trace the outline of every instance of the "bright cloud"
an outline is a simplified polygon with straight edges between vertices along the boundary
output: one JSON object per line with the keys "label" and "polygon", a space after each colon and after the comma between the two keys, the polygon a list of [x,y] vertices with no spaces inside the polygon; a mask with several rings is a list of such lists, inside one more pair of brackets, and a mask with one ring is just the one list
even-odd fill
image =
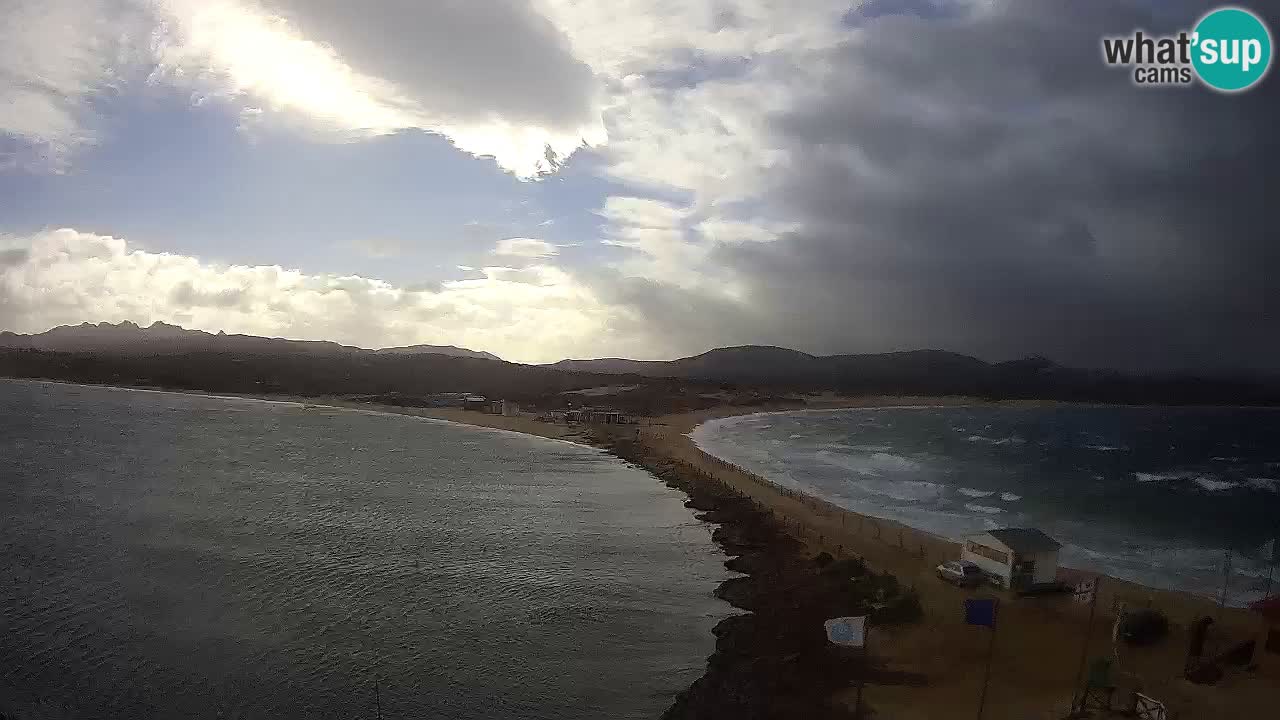
{"label": "bright cloud", "polygon": [[95,94],[119,82],[112,66],[128,58],[130,45],[121,39],[146,26],[134,13],[108,13],[106,0],[43,0],[34,3],[21,0],[0,0],[0,169],[16,164],[61,169],[74,148],[93,141],[92,130],[85,127],[88,100]]}
{"label": "bright cloud", "polygon": [[60,159],[77,146],[95,140],[90,100],[134,75],[149,75],[153,83],[191,90],[197,97],[217,97],[242,106],[247,126],[272,122],[306,130],[321,138],[351,140],[414,128],[440,134],[469,154],[493,157],[501,167],[525,179],[550,172],[581,147],[603,144],[607,139],[601,115],[604,99],[593,70],[573,56],[561,31],[524,0],[475,0],[463,3],[383,2],[373,7],[339,0],[3,0],[0,4],[0,141],[7,135],[22,143],[14,149],[0,142],[0,161],[11,165],[19,155]]}
{"label": "bright cloud", "polygon": [[441,133],[466,152],[493,157],[502,167],[524,178],[551,171],[582,145],[605,142],[595,79],[589,69],[569,54],[557,29],[520,0],[483,0],[465,3],[386,3],[370,9],[363,4],[328,0],[248,2],[241,0],[161,0],[168,22],[158,48],[158,79],[241,100],[337,136],[355,138],[415,128]]}
{"label": "bright cloud", "polygon": [[492,251],[493,255],[523,258],[548,258],[557,255],[559,251],[555,246],[542,240],[527,238],[516,237],[499,240]]}
{"label": "bright cloud", "polygon": [[[124,239],[62,229],[21,237],[0,237],[0,327],[22,332],[39,332],[54,326],[87,320],[115,322],[129,320],[145,325],[158,320],[191,328],[306,339],[327,339],[371,348],[419,343],[454,344],[491,351],[514,361],[538,362],[590,354],[600,338],[616,335],[615,326],[628,323],[626,309],[605,304],[597,295],[560,268],[541,264],[527,268],[485,267],[481,278],[444,282],[436,289],[413,289],[359,276],[315,275],[275,266],[216,265],[194,257],[132,249]],[[654,345],[633,335],[623,346],[637,352]]]}

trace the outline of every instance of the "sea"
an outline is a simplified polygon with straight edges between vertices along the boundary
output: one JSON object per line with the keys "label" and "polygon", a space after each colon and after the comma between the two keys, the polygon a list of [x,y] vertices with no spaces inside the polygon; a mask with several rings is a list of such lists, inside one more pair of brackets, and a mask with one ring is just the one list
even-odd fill
{"label": "sea", "polygon": [[321,408],[292,403],[18,381],[0,381],[0,710],[6,718],[654,718],[702,673],[715,641],[709,629],[731,611],[711,593],[729,574],[706,524],[695,520],[679,492],[600,450],[571,443],[397,415]]}
{"label": "sea", "polygon": [[[1154,587],[1188,591],[1239,606],[1262,597],[1272,570],[1266,543],[1280,534],[1280,410],[1266,409],[1057,406],[1034,408],[971,407],[911,407],[757,414],[709,421],[691,434],[701,449],[776,482],[860,513],[893,520],[949,538],[998,527],[1038,527],[1062,542],[1061,564],[1102,573]],[[1280,592],[1279,567],[1273,589]]]}

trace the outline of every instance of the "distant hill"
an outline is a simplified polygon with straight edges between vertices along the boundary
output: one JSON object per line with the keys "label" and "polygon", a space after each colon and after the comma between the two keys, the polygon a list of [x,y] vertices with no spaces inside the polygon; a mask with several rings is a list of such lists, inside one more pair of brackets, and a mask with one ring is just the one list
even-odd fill
{"label": "distant hill", "polygon": [[166,354],[205,351],[267,353],[315,353],[334,354],[373,353],[415,355],[430,354],[500,360],[496,355],[450,346],[419,345],[372,350],[325,341],[305,341],[237,334],[211,333],[158,322],[146,327],[125,321],[117,324],[106,323],[60,326],[43,333],[28,335],[0,331],[0,348],[29,349],[64,352],[127,354]]}
{"label": "distant hill", "polygon": [[992,365],[973,357],[937,350],[923,350],[891,353],[818,356],[776,346],[739,346],[715,349],[695,356],[668,361],[640,361],[612,358],[593,360],[565,360],[549,365],[557,369],[601,373],[623,373],[657,377],[691,378],[737,382],[792,382],[830,384],[853,375],[870,378],[918,377],[932,373],[943,373],[953,377],[963,375],[976,377],[988,373]]}
{"label": "distant hill", "polygon": [[433,354],[457,357],[467,357],[501,361],[500,357],[488,352],[471,350],[450,345],[441,346],[420,344],[408,346],[378,349],[374,353],[387,355],[392,354],[404,355],[423,354]]}
{"label": "distant hill", "polygon": [[639,361],[616,358],[589,360],[564,360],[547,366],[555,369],[602,374],[627,374],[655,378],[767,387],[782,391],[834,390],[849,394],[964,395],[997,399],[1011,398],[1144,403],[1213,403],[1280,404],[1280,385],[1272,379],[1171,374],[1136,375],[1110,370],[1066,368],[1040,356],[993,364],[967,355],[939,350],[919,350],[883,353],[818,356],[774,346],[740,346],[716,349],[694,356],[668,361]]}
{"label": "distant hill", "polygon": [[426,394],[454,391],[474,392],[552,407],[565,405],[574,397],[563,392],[609,385],[637,386],[609,398],[609,405],[652,414],[706,406],[723,390],[732,390],[733,398],[782,397],[829,390],[851,395],[966,396],[993,399],[1033,399],[1146,404],[1280,404],[1280,383],[1273,379],[1215,377],[1189,374],[1135,375],[1115,371],[1066,368],[1038,356],[999,364],[940,350],[822,356],[771,346],[729,347],[671,361],[567,360],[544,367],[505,362],[491,355],[448,346],[410,346],[376,351],[338,344],[194,331],[158,322],[145,328],[129,323],[63,326],[34,336],[0,332],[0,376],[64,379],[86,382],[240,392],[364,396],[396,404],[424,404]]}

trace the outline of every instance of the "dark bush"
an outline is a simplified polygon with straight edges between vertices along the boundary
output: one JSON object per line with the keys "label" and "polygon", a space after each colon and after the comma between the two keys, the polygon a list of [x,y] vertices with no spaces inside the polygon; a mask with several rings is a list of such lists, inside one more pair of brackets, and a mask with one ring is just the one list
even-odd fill
{"label": "dark bush", "polygon": [[833,562],[834,558],[830,553],[823,551],[814,557],[814,562],[817,567],[824,568]]}
{"label": "dark bush", "polygon": [[849,579],[858,578],[867,574],[867,569],[864,562],[859,558],[847,558],[832,562],[822,567],[822,573],[828,576]]}
{"label": "dark bush", "polygon": [[905,624],[919,621],[923,616],[923,610],[916,592],[912,589],[908,589],[895,597],[873,613],[872,617],[874,624]]}
{"label": "dark bush", "polygon": [[1120,622],[1120,636],[1128,644],[1134,646],[1145,646],[1155,644],[1161,641],[1168,635],[1169,627],[1168,619],[1162,612],[1152,609],[1141,609],[1125,613]]}

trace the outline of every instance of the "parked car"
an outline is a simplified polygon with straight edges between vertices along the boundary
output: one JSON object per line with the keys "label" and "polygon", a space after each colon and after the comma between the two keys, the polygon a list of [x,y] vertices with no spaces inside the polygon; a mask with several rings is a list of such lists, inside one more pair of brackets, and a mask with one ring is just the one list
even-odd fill
{"label": "parked car", "polygon": [[939,577],[943,580],[961,587],[974,587],[980,585],[984,579],[984,573],[974,562],[960,560],[945,562],[937,566],[936,570]]}

